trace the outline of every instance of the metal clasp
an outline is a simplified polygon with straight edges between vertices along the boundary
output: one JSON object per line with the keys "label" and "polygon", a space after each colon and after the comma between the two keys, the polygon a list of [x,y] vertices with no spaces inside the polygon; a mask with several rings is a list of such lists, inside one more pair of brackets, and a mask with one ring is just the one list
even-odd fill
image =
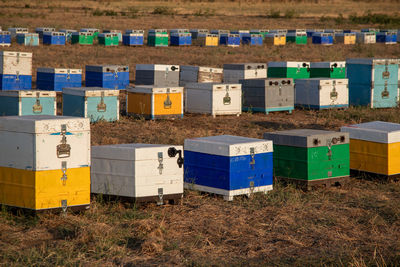
{"label": "metal clasp", "polygon": [[337,82],[333,81],[333,88],[331,92],[330,93],[330,99],[334,101],[337,100],[338,96],[338,94],[336,90],[336,83]]}
{"label": "metal clasp", "polygon": [[223,99],[223,104],[226,105],[230,105],[231,103],[231,97],[229,95],[229,85],[226,85],[226,93],[224,98]]}
{"label": "metal clasp", "polygon": [[19,81],[19,71],[16,71],[16,81]]}
{"label": "metal clasp", "polygon": [[255,162],[255,148],[253,147],[250,148],[250,153],[251,159],[250,164],[252,167],[253,168],[254,168]]}
{"label": "metal clasp", "polygon": [[158,188],[158,198],[157,205],[162,205],[163,203],[163,188]]}
{"label": "metal clasp", "polygon": [[34,114],[35,113],[42,113],[42,106],[40,102],[40,92],[37,92],[36,95],[36,101],[32,108]]}
{"label": "metal clasp", "polygon": [[63,124],[61,126],[61,133],[60,133],[62,137],[61,142],[61,144],[57,145],[56,149],[58,158],[66,158],[70,156],[71,147],[67,142],[66,134],[67,134],[66,130],[66,126],[67,125]]}
{"label": "metal clasp", "polygon": [[327,152],[328,160],[332,160],[332,151],[331,147],[332,149],[332,144],[331,140],[327,140],[328,154]]}
{"label": "metal clasp", "polygon": [[166,109],[170,109],[172,105],[172,103],[170,99],[169,92],[170,94],[170,90],[171,89],[167,88],[167,97],[165,101],[164,102],[164,108]]}
{"label": "metal clasp", "polygon": [[105,112],[107,107],[107,106],[104,102],[104,98],[105,94],[103,90],[101,93],[101,97],[100,102],[97,106],[97,111],[100,112]]}
{"label": "metal clasp", "polygon": [[70,69],[67,69],[67,80],[71,79],[70,78]]}
{"label": "metal clasp", "polygon": [[66,173],[67,171],[67,163],[66,161],[62,161],[61,164],[61,169],[63,174],[61,178],[62,183],[65,187],[66,183],[66,182],[68,178]]}
{"label": "metal clasp", "polygon": [[389,98],[389,92],[387,86],[388,88],[388,83],[389,82],[385,81],[384,90],[381,94],[382,98],[387,99],[385,98]]}
{"label": "metal clasp", "polygon": [[67,205],[67,200],[61,200],[61,207],[63,212],[65,213],[67,211],[68,203]]}
{"label": "metal clasp", "polygon": [[385,79],[389,79],[390,77],[390,72],[388,70],[388,62],[386,59],[385,64],[385,70],[382,74],[382,78]]}
{"label": "metal clasp", "polygon": [[161,175],[163,170],[163,152],[158,152],[158,159],[159,165],[157,169],[159,170],[159,174]]}

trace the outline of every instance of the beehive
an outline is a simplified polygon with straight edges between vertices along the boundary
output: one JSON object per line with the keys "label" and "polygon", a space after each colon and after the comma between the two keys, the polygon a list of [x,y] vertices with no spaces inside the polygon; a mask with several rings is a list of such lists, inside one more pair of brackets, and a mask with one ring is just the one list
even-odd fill
{"label": "beehive", "polygon": [[206,33],[208,34],[199,33],[196,39],[192,39],[192,43],[193,45],[204,46],[218,46],[219,42],[219,38],[217,34],[212,34]]}
{"label": "beehive", "polygon": [[349,101],[350,105],[355,105],[368,106],[372,108],[378,108],[397,107],[398,99],[399,66],[400,60],[396,59],[385,59],[363,58],[358,59],[349,59],[346,61],[347,71],[347,77],[349,80]]}
{"label": "beehive", "polygon": [[349,136],[348,133],[307,129],[292,130],[273,132],[264,134],[264,139],[272,140],[274,153],[273,159],[274,175],[276,179],[290,181],[298,184],[302,187],[309,188],[316,185],[321,184],[328,186],[345,181],[350,174]]}
{"label": "beehive", "polygon": [[179,86],[179,75],[180,69],[179,65],[173,65],[151,64],[136,64],[135,81],[135,85],[153,85],[163,87],[175,87]]}
{"label": "beehive", "polygon": [[144,44],[144,31],[142,30],[127,30],[125,34],[123,34],[123,44],[129,46],[140,46]]}
{"label": "beehive", "polygon": [[16,37],[17,43],[20,44],[27,46],[39,46],[39,35],[36,33],[18,33]]}
{"label": "beehive", "polygon": [[376,42],[376,33],[372,32],[359,32],[361,33],[356,33],[356,41],[357,43],[368,44],[375,44]]}
{"label": "beehive", "polygon": [[273,147],[271,141],[235,136],[224,135],[189,139],[185,139],[184,146],[185,163],[184,166],[184,180],[186,188],[223,195],[225,200],[232,201],[234,196],[239,195],[250,195],[256,192],[262,192],[266,193],[273,189]]}
{"label": "beehive", "polygon": [[120,30],[110,30],[106,29],[108,30],[103,30],[103,33],[112,33],[116,34],[118,38],[118,42],[122,42],[122,31]]}
{"label": "beehive", "polygon": [[180,77],[179,86],[184,86],[188,83],[202,83],[207,82],[222,83],[223,73],[223,69],[221,68],[202,67],[196,66],[180,66]]}
{"label": "beehive", "polygon": [[260,112],[267,113],[277,111],[288,111],[290,114],[294,108],[294,83],[292,78],[269,78],[267,79],[255,79],[241,80],[240,82],[242,86],[243,111]]}
{"label": "beehive", "polygon": [[285,36],[288,32],[288,30],[286,29],[272,29],[268,31],[270,32],[268,33],[280,34],[284,34]]}
{"label": "beehive", "polygon": [[380,29],[374,28],[367,28],[365,29],[361,29],[361,32],[372,32],[376,34],[376,33],[380,32]]}
{"label": "beehive", "polygon": [[189,33],[176,32],[172,32],[170,35],[170,41],[172,46],[187,46],[192,45],[192,43],[191,34]]}
{"label": "beehive", "polygon": [[196,40],[199,36],[203,35],[203,36],[210,33],[208,29],[190,29],[189,31],[192,35],[192,42],[195,38]]}
{"label": "beehive", "polygon": [[72,35],[74,32],[78,32],[77,30],[69,29],[60,29],[60,33],[61,32],[65,33],[66,37],[66,42],[71,43],[72,43]]}
{"label": "beehive", "polygon": [[35,90],[17,90],[15,91],[0,91],[0,116],[14,116],[37,115],[56,115],[56,92],[51,92]]}
{"label": "beehive", "polygon": [[34,210],[41,210],[62,208],[65,212],[69,208],[88,208],[90,204],[90,127],[88,119],[69,117],[40,115],[36,116],[12,116],[0,118],[0,151],[8,151],[8,153],[0,153],[0,204]]}
{"label": "beehive", "polygon": [[169,42],[169,38],[168,33],[166,29],[152,29],[148,31],[147,44],[150,46],[163,47],[167,47]]}
{"label": "beehive", "polygon": [[44,90],[57,91],[61,92],[63,88],[70,87],[82,87],[82,69],[54,68],[37,68],[37,77],[36,88]]}
{"label": "beehive", "polygon": [[240,115],[242,111],[242,92],[240,84],[214,83],[189,83],[185,85],[185,112],[194,113],[211,114],[214,118],[217,115]]}
{"label": "beehive", "polygon": [[55,32],[55,28],[47,27],[39,27],[35,29],[35,32],[39,34],[39,38],[42,39],[44,35],[44,33],[49,32]]}
{"label": "beehive", "polygon": [[282,45],[286,45],[286,34],[282,34],[274,33],[269,32],[269,33],[265,35],[264,42],[269,45],[274,45],[278,46]]}
{"label": "beehive", "polygon": [[297,44],[307,44],[307,35],[305,29],[304,31],[300,31],[300,30],[295,32],[289,31],[286,35],[286,42],[289,43],[289,42]]}
{"label": "beehive", "polygon": [[110,121],[111,122],[119,120],[119,90],[113,90],[97,87],[74,87],[70,88],[63,88],[63,115],[69,116],[89,118],[91,122],[96,122],[100,120]]}
{"label": "beehive", "polygon": [[241,79],[246,79],[267,78],[267,63],[237,63],[235,64],[223,64],[223,81],[226,83],[238,83]]}
{"label": "beehive", "polygon": [[133,199],[137,202],[141,202],[156,201],[159,205],[170,200],[179,202],[183,195],[183,146],[178,146],[147,144],[120,144],[118,145],[93,146],[91,154],[92,156],[91,179],[91,192],[98,194],[116,196]]}
{"label": "beehive", "polygon": [[346,62],[344,61],[334,61],[332,62],[311,62],[310,65],[310,78],[346,78]]}
{"label": "beehive", "polygon": [[388,177],[398,175],[400,174],[400,124],[378,121],[370,122],[347,126],[342,127],[341,131],[350,134],[350,168],[356,172],[370,173],[374,175],[380,175]]}
{"label": "beehive", "polygon": [[376,35],[376,41],[377,43],[392,44],[396,44],[397,42],[397,32],[395,31],[389,31],[385,32],[378,32]]}
{"label": "beehive", "polygon": [[350,33],[337,33],[333,36],[335,36],[335,43],[339,43],[347,45],[354,44],[356,43],[356,33],[352,32]]}
{"label": "beehive", "polygon": [[313,44],[326,45],[332,45],[333,43],[333,35],[332,33],[316,32],[312,34],[312,42]]}
{"label": "beehive", "polygon": [[305,108],[314,109],[346,108],[349,106],[349,100],[348,79],[341,79],[319,78],[313,78],[309,79],[297,79],[295,82],[295,105]]}
{"label": "beehive", "polygon": [[179,29],[172,29],[171,28],[170,33],[190,33],[189,29],[181,28]]}
{"label": "beehive", "polygon": [[253,34],[247,33],[249,34],[243,34],[241,38],[243,44],[248,45],[255,46],[253,45],[259,46],[263,45],[263,36],[260,34]]}
{"label": "beehive", "polygon": [[134,88],[127,89],[126,104],[126,113],[136,117],[148,119],[179,118],[183,118],[183,87],[163,87],[151,85],[152,86],[138,86]]}
{"label": "beehive", "polygon": [[119,44],[119,38],[117,33],[101,33],[99,34],[98,35],[98,42],[100,45],[109,46],[118,46]]}
{"label": "beehive", "polygon": [[94,41],[94,36],[92,32],[73,32],[72,35],[71,43],[74,44],[89,45],[93,45]]}
{"label": "beehive", "polygon": [[219,43],[221,45],[225,45],[229,47],[239,47],[240,45],[240,38],[239,34],[220,34],[219,39],[220,40]]}
{"label": "beehive", "polygon": [[79,32],[88,32],[93,34],[94,41],[95,40],[97,40],[98,36],[98,35],[100,32],[100,30],[96,28],[83,28],[79,30],[81,31]]}
{"label": "beehive", "polygon": [[126,89],[129,85],[129,67],[125,65],[92,65],[90,66],[86,66],[85,74],[86,78],[86,87],[99,87],[113,89]]}
{"label": "beehive", "polygon": [[32,53],[24,52],[0,51],[0,90],[26,90],[32,88]]}
{"label": "beehive", "polygon": [[44,32],[43,35],[43,44],[52,45],[65,45],[66,43],[66,38],[65,33],[61,32],[56,32],[52,31],[54,32]]}
{"label": "beehive", "polygon": [[291,78],[295,80],[297,79],[301,79],[310,78],[310,62],[296,62],[289,61],[285,62],[268,62],[268,72],[267,76],[270,78]]}
{"label": "beehive", "polygon": [[26,28],[19,27],[16,27],[12,28],[8,28],[7,32],[8,30],[11,34],[11,37],[14,38],[16,38],[17,34],[22,33],[28,33],[28,29]]}
{"label": "beehive", "polygon": [[4,47],[5,46],[10,46],[11,44],[11,33],[7,31],[0,31],[0,46]]}
{"label": "beehive", "polygon": [[250,34],[250,31],[248,30],[231,30],[230,33],[233,34],[238,34],[240,39],[241,41],[243,37],[244,36]]}

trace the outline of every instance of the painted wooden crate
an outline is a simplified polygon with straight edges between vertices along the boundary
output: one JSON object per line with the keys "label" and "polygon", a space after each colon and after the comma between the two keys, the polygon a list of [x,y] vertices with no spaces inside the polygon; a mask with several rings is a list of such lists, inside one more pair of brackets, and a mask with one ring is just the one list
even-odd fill
{"label": "painted wooden crate", "polygon": [[244,33],[241,38],[242,44],[246,45],[255,46],[262,46],[263,44],[263,36],[260,34],[256,34]]}
{"label": "painted wooden crate", "polygon": [[303,44],[307,44],[307,35],[304,29],[304,32],[300,31],[294,32],[288,32],[286,35],[286,42],[288,43]]}
{"label": "painted wooden crate", "polygon": [[188,83],[202,83],[207,82],[222,83],[223,75],[223,69],[221,68],[202,67],[196,66],[180,66],[180,77],[179,86],[184,86]]}
{"label": "painted wooden crate", "polygon": [[398,99],[399,95],[398,90],[399,76],[399,66],[400,60],[396,59],[385,59],[363,58],[357,59],[349,59],[346,61],[347,71],[347,77],[349,80],[349,101],[350,105],[355,105],[368,106],[372,108],[381,108],[396,107],[398,103]]}
{"label": "painted wooden crate", "polygon": [[295,105],[301,107],[311,109],[319,109],[342,108],[347,108],[349,105],[349,98],[348,79],[341,79],[319,78],[312,78],[308,79],[297,79],[295,82]]}
{"label": "painted wooden crate", "polygon": [[71,88],[63,88],[63,115],[69,116],[89,118],[91,122],[96,122],[102,120],[113,122],[119,120],[119,90],[113,90],[97,87],[73,87]]}
{"label": "painted wooden crate", "polygon": [[35,30],[35,32],[39,34],[39,38],[42,39],[44,35],[45,32],[55,32],[55,28],[49,27],[37,27]]}
{"label": "painted wooden crate", "polygon": [[332,45],[333,43],[333,35],[332,33],[316,32],[312,34],[312,42],[313,44],[324,45]]}
{"label": "painted wooden crate", "polygon": [[93,45],[94,41],[94,36],[92,32],[73,32],[72,35],[71,43],[74,44],[89,45]]}
{"label": "painted wooden crate", "polygon": [[5,47],[3,46],[7,46],[7,47],[11,45],[11,33],[8,31],[0,31],[0,46]]}
{"label": "painted wooden crate", "polygon": [[204,46],[214,46],[214,47],[219,45],[219,37],[217,34],[203,33],[199,33],[196,39],[192,39],[192,43],[193,45]]}
{"label": "painted wooden crate", "polygon": [[370,122],[353,125],[345,126],[340,129],[343,132],[349,133],[350,137],[350,168],[356,172],[371,174],[374,176],[385,176],[383,177],[398,176],[400,173],[400,124],[378,121]]}
{"label": "painted wooden crate", "polygon": [[99,33],[100,33],[100,30],[96,28],[84,28],[80,29],[80,32],[88,32],[93,34],[93,37],[95,41],[97,41]]}
{"label": "painted wooden crate", "polygon": [[126,65],[91,65],[86,67],[85,73],[86,79],[85,83],[87,87],[99,87],[113,89],[126,89],[129,85],[129,67]]}
{"label": "painted wooden crate", "polygon": [[375,44],[376,42],[376,33],[374,32],[359,32],[361,33],[356,33],[356,41],[357,43],[368,44]]}
{"label": "painted wooden crate", "polygon": [[295,80],[297,79],[301,79],[310,78],[310,62],[298,62],[289,61],[285,62],[268,62],[268,74],[267,74],[269,78],[291,78]]}
{"label": "painted wooden crate", "polygon": [[188,83],[185,87],[185,112],[194,113],[209,114],[214,117],[218,115],[234,115],[239,116],[242,111],[242,92],[240,84],[214,83]]}
{"label": "painted wooden crate", "polygon": [[240,80],[242,87],[243,111],[256,112],[261,112],[269,114],[269,112],[282,111],[288,111],[290,114],[294,108],[294,83],[292,78],[268,78],[266,79],[256,79]]}
{"label": "painted wooden crate", "polygon": [[264,138],[268,140],[272,140],[274,153],[273,159],[274,175],[276,179],[289,181],[297,183],[302,186],[308,188],[314,185],[324,184],[329,186],[348,178],[350,174],[350,166],[349,137],[348,133],[308,129],[291,130],[265,133]]}
{"label": "painted wooden crate", "polygon": [[22,45],[29,46],[39,46],[39,34],[35,33],[18,33],[16,37],[17,43]]}
{"label": "painted wooden crate", "polygon": [[68,43],[72,43],[72,35],[74,32],[78,32],[77,30],[69,29],[60,29],[60,33],[61,32],[65,33],[66,37],[66,42]]}
{"label": "painted wooden crate", "polygon": [[356,42],[356,33],[352,32],[353,33],[337,33],[334,35],[335,39],[334,42],[338,44],[343,44],[348,45],[355,44]]}
{"label": "painted wooden crate", "polygon": [[130,115],[141,118],[152,119],[175,118],[183,118],[183,87],[171,87],[149,86],[138,86],[134,88],[128,89],[127,88],[126,109],[127,114]]}
{"label": "painted wooden crate", "polygon": [[184,180],[186,188],[222,195],[225,200],[232,201],[234,196],[241,195],[250,195],[257,192],[262,192],[266,193],[273,189],[273,148],[272,141],[244,137],[225,135],[214,136],[189,139],[185,139],[184,146],[185,161],[184,168]]}
{"label": "painted wooden crate", "polygon": [[178,203],[182,198],[183,194],[183,147],[179,146],[148,144],[119,144],[117,145],[92,146],[91,155],[92,155],[91,178],[91,192],[97,194],[116,196],[131,199],[137,202],[150,202],[154,201],[160,205],[171,200]]}
{"label": "painted wooden crate", "polygon": [[136,64],[135,81],[135,85],[153,85],[163,87],[175,87],[179,86],[179,75],[180,69],[179,65],[174,65],[152,64]]}
{"label": "painted wooden crate", "polygon": [[115,33],[100,33],[98,36],[98,42],[100,45],[109,46],[118,46],[119,44],[119,38],[117,34]]}
{"label": "painted wooden crate", "polygon": [[169,37],[168,33],[166,29],[150,29],[148,32],[147,43],[149,46],[162,47],[167,47],[169,42]]}
{"label": "painted wooden crate", "polygon": [[32,53],[24,52],[0,51],[0,90],[27,90],[32,88]]}
{"label": "painted wooden crate", "polygon": [[37,75],[36,88],[44,90],[56,91],[61,92],[63,88],[72,87],[82,87],[82,69],[54,68],[37,68]]}
{"label": "painted wooden crate", "polygon": [[209,34],[211,32],[207,29],[190,29],[189,31],[192,35],[192,42],[195,38],[196,39],[201,35]]}
{"label": "painted wooden crate", "polygon": [[88,208],[90,204],[90,128],[89,119],[44,115],[36,116],[12,116],[0,117],[0,151],[8,151],[8,153],[0,153],[0,203],[5,205],[33,210],[61,209]]}
{"label": "painted wooden crate", "polygon": [[129,46],[140,46],[144,44],[144,31],[142,30],[127,30],[125,34],[123,34],[123,44]]}
{"label": "painted wooden crate", "polygon": [[50,45],[65,45],[66,43],[66,38],[65,33],[61,32],[44,32],[43,35],[43,44]]}
{"label": "painted wooden crate", "polygon": [[235,64],[223,64],[223,81],[226,83],[238,83],[241,79],[246,79],[267,78],[267,63],[237,63]]}
{"label": "painted wooden crate", "polygon": [[14,116],[37,115],[56,115],[56,92],[51,92],[35,90],[17,90],[15,91],[0,91],[0,116]]}
{"label": "painted wooden crate", "polygon": [[310,78],[346,78],[346,62],[344,61],[332,61],[330,62],[311,62],[310,65]]}
{"label": "painted wooden crate", "polygon": [[102,31],[104,32],[102,33],[112,33],[117,34],[118,37],[118,41],[121,42],[122,42],[122,31],[120,30],[111,30],[107,29]]}
{"label": "painted wooden crate", "polygon": [[360,30],[362,31],[360,32],[372,32],[376,34],[376,33],[380,32],[380,29],[374,28],[365,28]]}
{"label": "painted wooden crate", "polygon": [[173,46],[187,46],[192,45],[192,40],[191,35],[190,33],[172,32],[170,35],[170,44]]}
{"label": "painted wooden crate", "polygon": [[274,46],[286,45],[286,34],[273,33],[269,32],[269,33],[265,35],[264,42],[269,45],[276,45]]}
{"label": "painted wooden crate", "polygon": [[376,35],[376,41],[377,43],[392,44],[396,44],[397,42],[397,32],[393,31],[389,31],[385,32],[378,32]]}
{"label": "painted wooden crate", "polygon": [[13,38],[16,38],[17,34],[22,33],[28,33],[28,28],[18,27],[11,27],[13,28],[8,28],[8,30],[11,34],[12,39]]}
{"label": "painted wooden crate", "polygon": [[219,39],[220,40],[219,43],[221,45],[225,45],[229,47],[239,47],[240,45],[240,38],[239,34],[220,34]]}
{"label": "painted wooden crate", "polygon": [[185,28],[178,28],[176,29],[170,29],[170,34],[175,33],[190,33],[190,30]]}

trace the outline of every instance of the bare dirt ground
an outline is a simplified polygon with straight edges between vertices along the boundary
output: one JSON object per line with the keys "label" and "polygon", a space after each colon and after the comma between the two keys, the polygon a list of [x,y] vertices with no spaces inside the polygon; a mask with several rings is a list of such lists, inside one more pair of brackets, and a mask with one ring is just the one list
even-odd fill
{"label": "bare dirt ground", "polygon": [[[354,178],[346,187],[323,189],[306,193],[297,189],[276,184],[273,191],[266,195],[256,194],[250,198],[240,197],[229,203],[216,196],[186,191],[182,205],[157,206],[153,204],[137,207],[130,203],[94,197],[90,210],[82,214],[41,214],[35,217],[24,214],[10,212],[4,208],[0,213],[0,266],[146,266],[155,265],[222,266],[229,265],[320,266],[396,266],[400,264],[400,186],[398,182],[383,182]],[[260,28],[329,28],[400,27],[396,24],[354,23],[349,19],[351,15],[361,16],[370,10],[396,18],[400,10],[400,3],[396,1],[217,1],[13,1],[3,0],[0,4],[0,25],[5,29],[11,26],[25,26],[31,29],[41,26],[53,26],[59,28],[77,28],[90,27],[123,29],[176,28],[214,28],[237,29]],[[275,47],[206,48],[196,47],[179,48],[125,47],[106,48],[97,45],[88,47],[80,46],[51,47],[45,46],[30,48],[14,45],[1,50],[33,51],[34,74],[37,67],[59,67],[82,68],[88,64],[126,64],[130,66],[131,78],[134,83],[134,66],[138,63],[163,63],[217,66],[233,62],[264,62],[282,60],[344,60],[350,57],[382,57],[399,58],[400,45],[364,45],[320,47],[316,45]],[[284,113],[273,113],[269,115],[245,113],[239,117],[231,116],[213,118],[209,116],[187,114],[183,119],[152,121],[138,120],[123,116],[118,123],[99,122],[91,125],[92,145],[138,142],[144,143],[183,144],[185,138],[224,134],[261,138],[266,131],[300,128],[329,129],[338,130],[342,125],[377,120],[400,122],[399,109],[372,110],[365,108],[352,108],[348,110],[333,110],[317,112],[297,110],[291,115]],[[160,14],[151,14],[160,6],[168,7]]]}

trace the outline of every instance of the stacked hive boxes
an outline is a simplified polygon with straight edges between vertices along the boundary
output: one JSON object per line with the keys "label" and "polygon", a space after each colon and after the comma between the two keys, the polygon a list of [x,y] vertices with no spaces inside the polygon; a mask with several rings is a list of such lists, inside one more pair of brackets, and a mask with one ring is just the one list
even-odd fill
{"label": "stacked hive boxes", "polygon": [[192,45],[192,39],[191,34],[189,31],[189,29],[171,29],[170,34],[170,41],[171,45],[176,46],[183,46]]}
{"label": "stacked hive boxes", "polygon": [[272,155],[273,149],[271,141],[235,136],[224,135],[220,136],[215,136],[191,139],[185,139],[184,146],[185,152],[184,179],[186,188],[223,195],[225,199],[231,201],[235,195],[249,195],[256,192],[263,192],[265,193],[273,188],[273,173],[272,164],[273,160]]}
{"label": "stacked hive boxes", "polygon": [[0,51],[0,90],[22,90],[31,89],[32,85],[32,53],[23,52]]}
{"label": "stacked hive boxes", "polygon": [[0,116],[14,116],[37,115],[56,115],[56,93],[36,90],[33,91],[29,90],[18,90],[13,91],[0,91]]}
{"label": "stacked hive boxes", "polygon": [[96,66],[86,66],[85,74],[86,78],[86,87],[99,87],[113,89],[126,89],[129,85],[129,67],[125,65],[100,65]]}
{"label": "stacked hive boxes", "polygon": [[173,65],[151,64],[137,64],[136,67],[135,78],[136,76],[135,85],[152,85],[164,87],[175,87],[179,86],[179,75],[180,69],[179,65]]}
{"label": "stacked hive boxes", "polygon": [[239,63],[235,64],[224,64],[223,67],[223,81],[229,83],[237,83],[241,80],[246,79],[267,78],[267,64],[263,63]]}
{"label": "stacked hive boxes", "polygon": [[63,88],[68,87],[81,87],[82,83],[82,69],[54,68],[37,68],[37,77],[36,88],[44,90],[56,91],[61,92]]}
{"label": "stacked hive boxes", "polygon": [[183,195],[183,161],[182,154],[183,150],[182,146],[173,146],[149,144],[122,144],[120,145],[92,146],[91,189],[92,193],[130,198],[132,198],[137,202],[155,201],[159,204],[163,204],[166,201],[172,200],[179,203]]}
{"label": "stacked hive boxes", "polygon": [[229,47],[239,47],[240,45],[240,39],[241,41],[239,34],[233,34],[230,33],[226,34],[220,34],[219,38],[220,42],[218,43],[221,45],[225,45]]}
{"label": "stacked hive boxes", "polygon": [[16,37],[17,43],[20,44],[27,46],[39,46],[39,34],[35,33],[18,33]]}
{"label": "stacked hive boxes", "polygon": [[188,83],[202,83],[207,82],[222,83],[223,73],[223,69],[221,68],[202,67],[194,66],[180,66],[180,79],[179,84],[180,86],[184,86]]}
{"label": "stacked hive boxes", "polygon": [[8,151],[8,153],[0,153],[0,203],[11,206],[35,210],[40,210],[62,208],[65,212],[66,208],[74,208],[89,207],[90,203],[90,127],[88,119],[69,117],[61,117],[41,115],[37,116],[13,116],[0,118],[0,151]]}

